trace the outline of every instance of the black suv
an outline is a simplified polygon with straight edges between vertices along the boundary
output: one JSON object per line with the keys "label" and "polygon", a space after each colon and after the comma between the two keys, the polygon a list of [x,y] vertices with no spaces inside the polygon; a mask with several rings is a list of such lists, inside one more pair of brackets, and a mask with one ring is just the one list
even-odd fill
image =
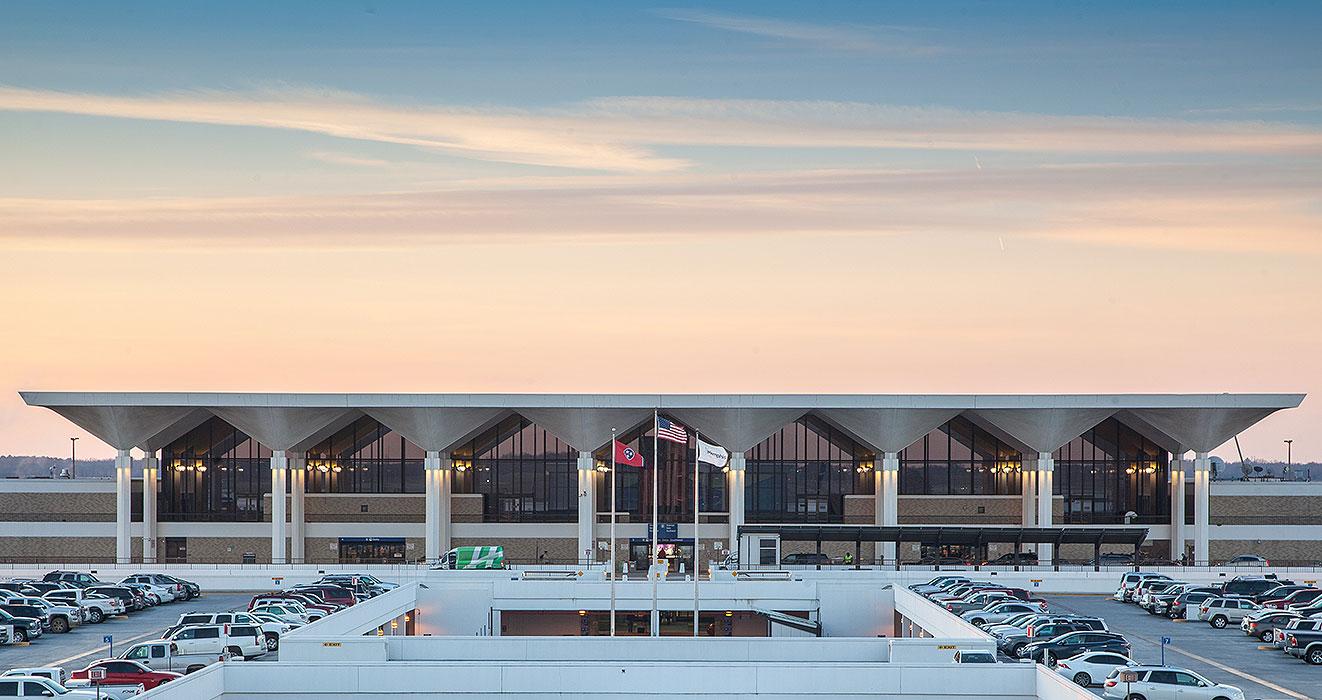
{"label": "black suv", "polygon": [[1048,640],[1034,641],[1023,647],[1019,654],[1020,658],[1028,658],[1052,666],[1055,660],[1069,658],[1081,653],[1095,651],[1113,652],[1128,656],[1130,652],[1130,644],[1121,635],[1110,632],[1089,630],[1066,633]]}
{"label": "black suv", "polygon": [[1222,586],[1222,594],[1230,596],[1252,597],[1283,585],[1293,585],[1294,581],[1286,580],[1281,580],[1274,577],[1236,577]]}

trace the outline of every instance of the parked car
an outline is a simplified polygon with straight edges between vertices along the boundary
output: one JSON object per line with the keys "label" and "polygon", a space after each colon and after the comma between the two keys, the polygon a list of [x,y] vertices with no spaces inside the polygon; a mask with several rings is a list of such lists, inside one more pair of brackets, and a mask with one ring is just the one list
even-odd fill
{"label": "parked car", "polygon": [[1052,667],[1056,659],[1072,657],[1084,652],[1095,651],[1107,651],[1128,656],[1131,648],[1127,640],[1117,633],[1088,630],[1065,633],[1050,639],[1031,642],[1021,649],[1018,655],[1022,658],[1029,658]]}
{"label": "parked car", "polygon": [[85,610],[84,616],[86,620],[92,623],[99,623],[110,617],[125,614],[122,602],[116,599],[94,594],[87,594],[83,589],[60,589],[46,594],[42,597],[52,602],[68,605],[77,605]]}
{"label": "parked car", "polygon": [[13,629],[12,638],[13,642],[28,642],[40,638],[43,633],[43,627],[42,620],[38,617],[18,616],[0,609],[0,625],[8,625]]}
{"label": "parked car", "polygon": [[1281,584],[1258,593],[1246,596],[1260,604],[1264,603],[1268,600],[1273,600],[1283,598],[1295,592],[1306,590],[1312,590],[1311,586],[1296,584]]}
{"label": "parked car", "polygon": [[1287,609],[1299,607],[1306,607],[1318,600],[1322,595],[1322,589],[1309,587],[1302,588],[1285,596],[1277,598],[1272,598],[1262,601],[1265,607],[1281,609]]}
{"label": "parked car", "polygon": [[308,584],[296,586],[290,589],[295,592],[312,592],[328,603],[340,606],[342,608],[355,605],[358,601],[353,591],[340,585],[330,584]]}
{"label": "parked car", "polygon": [[913,584],[909,586],[910,590],[921,595],[925,595],[944,590],[958,584],[967,582],[971,580],[967,576],[961,575],[948,575],[944,576],[938,576],[922,584]]}
{"label": "parked car", "polygon": [[943,606],[948,611],[956,615],[961,615],[965,612],[973,610],[981,610],[1000,602],[1013,599],[1008,591],[1000,590],[988,590],[975,593],[963,599],[946,601]]}
{"label": "parked car", "polygon": [[1134,588],[1143,581],[1149,579],[1169,579],[1169,577],[1163,574],[1152,572],[1129,572],[1122,575],[1120,585],[1113,597],[1116,600],[1124,602],[1131,602],[1134,591]]}
{"label": "parked car", "polygon": [[120,584],[142,584],[169,589],[174,599],[185,600],[194,597],[187,586],[179,580],[162,574],[138,573],[124,578]]}
{"label": "parked car", "polygon": [[1247,554],[1236,556],[1222,563],[1221,566],[1232,567],[1266,567],[1271,565],[1268,559],[1259,555]]}
{"label": "parked car", "polygon": [[[100,685],[111,686],[141,684],[145,690],[150,690],[162,684],[179,678],[182,674],[165,671],[155,671],[143,664],[133,661],[118,659],[103,659],[94,662],[70,675],[70,684],[79,683],[94,686]],[[96,682],[89,681],[89,671],[94,668],[103,668],[107,672],[104,680]]]}
{"label": "parked car", "polygon": [[1190,601],[1189,594],[1197,593],[1202,595],[1196,598],[1198,603],[1208,597],[1219,595],[1219,589],[1208,587],[1198,587],[1192,584],[1186,584],[1181,586],[1171,588],[1153,597],[1148,609],[1151,614],[1167,616],[1176,619],[1183,616],[1184,607],[1181,606],[1179,615],[1171,615],[1172,609],[1180,598],[1184,596],[1184,602]]}
{"label": "parked car", "polygon": [[1056,662],[1055,669],[1057,673],[1068,678],[1078,685],[1086,687],[1101,683],[1106,678],[1116,669],[1137,666],[1137,662],[1126,655],[1108,651],[1088,651]]}
{"label": "parked car", "polygon": [[[1238,687],[1222,684],[1217,684],[1190,670],[1167,666],[1137,666],[1116,669],[1103,683],[1103,697],[1118,700],[1122,698],[1160,700],[1165,698],[1185,700],[1214,700],[1223,698],[1227,700],[1244,700],[1244,693]],[[1121,674],[1133,674],[1134,680],[1120,680]]]}
{"label": "parked car", "polygon": [[1039,562],[1038,555],[1034,552],[1021,552],[1017,554],[1011,552],[983,562],[982,566],[1036,566]]}
{"label": "parked car", "polygon": [[1219,593],[1204,589],[1184,593],[1178,596],[1168,604],[1166,615],[1172,619],[1196,619],[1197,612],[1201,603],[1212,597],[1218,597]]}
{"label": "parked car", "polygon": [[344,573],[324,575],[314,583],[340,585],[354,592],[356,596],[367,598],[382,594],[398,586],[397,584],[381,581],[375,577],[366,574]]}
{"label": "parked car", "polygon": [[1002,622],[1021,613],[1038,612],[1044,612],[1047,606],[1045,600],[1035,604],[1016,600],[1002,600],[984,609],[967,611],[960,616],[972,624],[980,626]]}
{"label": "parked car", "polygon": [[1168,590],[1175,589],[1188,584],[1186,582],[1169,580],[1155,580],[1146,582],[1136,590],[1133,602],[1142,608],[1151,612],[1154,597]]}
{"label": "parked car", "polygon": [[1027,629],[998,638],[998,649],[1013,657],[1020,657],[1025,648],[1031,643],[1049,640],[1066,633],[1087,630],[1088,626],[1072,621],[1052,622],[1031,626]]}
{"label": "parked car", "polygon": [[1290,621],[1302,618],[1298,613],[1291,611],[1283,611],[1272,609],[1264,609],[1260,612],[1244,617],[1240,624],[1241,629],[1247,636],[1259,638],[1263,643],[1269,643],[1273,641],[1276,627],[1282,627]]}
{"label": "parked car", "polygon": [[996,656],[992,652],[975,650],[956,650],[953,659],[955,663],[997,663]]}
{"label": "parked car", "polygon": [[199,670],[212,663],[223,660],[230,655],[226,654],[194,653],[190,654],[182,653],[176,643],[166,639],[158,639],[134,644],[121,653],[118,658],[140,663],[156,671],[168,671],[186,674]]}
{"label": "parked car", "polygon": [[1322,629],[1307,630],[1300,628],[1286,630],[1284,651],[1291,655],[1302,659],[1310,665],[1322,665]]}
{"label": "parked car", "polygon": [[102,583],[96,576],[86,572],[62,571],[57,571],[48,572],[43,578],[43,581],[50,582],[56,582],[64,584],[70,583],[88,585],[94,585]]}
{"label": "parked car", "polygon": [[41,676],[7,675],[0,676],[0,697],[27,697],[31,698],[46,697],[57,697],[68,700],[81,700],[101,697],[94,691],[69,689],[49,678]]}
{"label": "parked car", "polygon": [[1286,645],[1286,636],[1293,630],[1307,631],[1322,629],[1322,618],[1301,618],[1286,622],[1283,627],[1279,626],[1275,629],[1272,644],[1278,648],[1284,650]]}
{"label": "parked car", "polygon": [[1246,598],[1222,597],[1214,597],[1204,600],[1199,606],[1198,621],[1206,621],[1213,627],[1219,629],[1225,628],[1229,623],[1238,623],[1248,614],[1261,609],[1259,605]]}
{"label": "parked car", "polygon": [[203,654],[215,657],[224,654],[245,659],[251,659],[267,654],[267,649],[262,631],[259,626],[233,624],[213,625],[192,625],[179,628],[165,639],[175,643],[180,654]]}
{"label": "parked car", "polygon": [[271,601],[262,604],[249,610],[250,613],[259,616],[270,616],[287,624],[300,625],[305,625],[311,622],[306,610],[298,606]]}
{"label": "parked car", "polygon": [[7,670],[0,674],[0,678],[15,676],[33,676],[47,678],[54,681],[58,684],[63,685],[68,679],[68,673],[63,667],[53,666],[48,666],[44,667],[33,667],[15,668]]}
{"label": "parked car", "polygon": [[11,600],[0,604],[0,610],[8,614],[17,618],[34,618],[40,621],[41,626],[43,633],[50,631],[51,621],[47,610],[43,607],[16,603]]}
{"label": "parked car", "polygon": [[263,632],[264,642],[268,651],[278,651],[280,637],[298,626],[276,620],[267,620],[248,612],[228,612],[224,613],[189,613],[181,615],[176,625],[166,630],[161,637],[167,638],[180,628],[191,625],[224,625],[228,624],[253,625],[260,627]]}
{"label": "parked car", "polygon": [[89,594],[98,594],[118,600],[123,604],[125,611],[138,611],[146,608],[146,604],[140,595],[135,595],[134,590],[121,585],[100,584],[83,589]]}
{"label": "parked car", "polygon": [[1274,576],[1258,577],[1240,576],[1226,582],[1222,587],[1222,594],[1229,596],[1241,596],[1245,597],[1257,595],[1282,585],[1294,584],[1292,581],[1278,579]]}

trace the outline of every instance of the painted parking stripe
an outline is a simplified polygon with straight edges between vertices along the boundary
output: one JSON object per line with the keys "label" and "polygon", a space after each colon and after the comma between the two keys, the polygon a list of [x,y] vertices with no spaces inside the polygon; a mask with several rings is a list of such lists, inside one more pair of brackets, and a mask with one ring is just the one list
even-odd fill
{"label": "painted parking stripe", "polygon": [[[75,660],[101,653],[96,649],[88,651],[45,664],[48,666],[59,666]],[[121,641],[117,641],[116,644],[129,644],[149,638],[155,638],[160,634],[157,632],[151,632],[128,638]]]}
{"label": "painted parking stripe", "polygon": [[[1311,696],[1304,695],[1264,679],[1223,664],[1216,661],[1193,653],[1174,645],[1168,644],[1166,649],[1183,655],[1249,681],[1271,689],[1298,700],[1314,700]],[[1130,636],[1147,642],[1151,644],[1159,644],[1155,640],[1135,634]]]}

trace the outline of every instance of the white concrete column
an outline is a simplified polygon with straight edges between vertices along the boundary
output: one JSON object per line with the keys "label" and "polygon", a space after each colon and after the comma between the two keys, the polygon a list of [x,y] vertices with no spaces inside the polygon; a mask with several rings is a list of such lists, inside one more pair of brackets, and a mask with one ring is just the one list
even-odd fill
{"label": "white concrete column", "polygon": [[[1049,528],[1053,526],[1053,485],[1054,461],[1051,452],[1039,452],[1036,466],[1037,504],[1036,525],[1040,528]],[[1038,550],[1039,564],[1050,564],[1053,558],[1053,545],[1047,544],[1041,544]]]}
{"label": "white concrete column", "polygon": [[436,496],[436,538],[438,550],[438,557],[443,555],[452,548],[452,507],[453,481],[455,473],[450,455],[446,452],[440,452],[439,457],[440,467],[434,473]]}
{"label": "white concrete column", "polygon": [[290,528],[290,562],[295,563],[303,563],[305,559],[305,497],[306,457],[301,455],[289,458],[290,503],[289,508]]}
{"label": "white concrete column", "polygon": [[1036,523],[1036,514],[1037,510],[1036,499],[1036,466],[1025,455],[1022,459],[1020,475],[1021,483],[1021,499],[1022,521],[1023,527],[1034,527]]}
{"label": "white concrete column", "polygon": [[735,551],[739,545],[738,529],[745,521],[746,455],[742,452],[732,452],[729,461],[729,470],[726,474],[727,502],[729,514],[729,532],[727,545],[731,552]]}
{"label": "white concrete column", "polygon": [[288,472],[288,459],[285,451],[273,451],[270,462],[271,470],[271,522],[272,526],[271,537],[271,564],[286,564],[286,484]]}
{"label": "white concrete column", "polygon": [[438,560],[441,554],[439,542],[439,524],[440,504],[438,486],[438,473],[441,469],[441,459],[439,451],[427,451],[424,458],[425,514],[425,524],[424,528],[425,540],[425,559],[428,564],[432,564]]}
{"label": "white concrete column", "polygon": [[1173,453],[1169,465],[1171,503],[1170,508],[1171,519],[1170,528],[1170,559],[1178,562],[1182,559],[1185,549],[1186,531],[1186,523],[1185,504],[1186,500],[1185,485],[1185,463],[1183,459],[1183,453]]}
{"label": "white concrete column", "polygon": [[123,564],[131,563],[131,540],[130,536],[131,526],[131,471],[132,459],[129,449],[119,449],[115,458],[116,494],[116,562]]}
{"label": "white concrete column", "polygon": [[159,461],[156,451],[145,451],[144,462],[142,495],[143,501],[142,560],[144,564],[155,564],[157,557],[157,531],[158,527],[157,504],[157,498],[159,471]]}
{"label": "white concrete column", "polygon": [[578,536],[577,559],[588,564],[595,560],[594,543],[594,522],[596,518],[595,485],[595,461],[591,452],[580,452],[577,462],[578,490]]}
{"label": "white concrete column", "polygon": [[1208,452],[1197,452],[1194,461],[1194,483],[1195,495],[1194,502],[1195,520],[1193,536],[1194,541],[1195,563],[1204,566],[1210,564],[1210,522],[1209,518],[1210,496],[1210,482],[1211,464]]}
{"label": "white concrete column", "polygon": [[[879,470],[875,470],[876,492],[876,524],[885,527],[893,527],[898,525],[898,480],[900,464],[897,452],[885,452]],[[882,543],[880,557],[889,563],[894,563],[897,558],[897,544],[893,542]]]}

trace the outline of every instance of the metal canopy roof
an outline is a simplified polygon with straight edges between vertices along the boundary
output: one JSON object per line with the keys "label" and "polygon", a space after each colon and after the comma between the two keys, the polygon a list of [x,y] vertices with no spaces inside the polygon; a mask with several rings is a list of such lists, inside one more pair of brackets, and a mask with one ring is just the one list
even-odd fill
{"label": "metal canopy roof", "polygon": [[1148,528],[1039,528],[999,527],[868,526],[846,525],[744,525],[739,528],[739,534],[775,534],[785,541],[901,542],[913,542],[974,545],[993,543],[1050,544],[1125,544],[1136,547],[1147,539]]}
{"label": "metal canopy roof", "polygon": [[1113,409],[1170,408],[1219,409],[1236,408],[1283,409],[1298,407],[1305,394],[968,394],[553,394],[448,393],[279,393],[179,392],[97,392],[21,391],[20,396],[31,406],[58,407],[70,406],[269,407],[374,408],[391,407],[600,408],[791,408],[804,410],[838,408],[941,408],[963,410],[1006,408],[1102,408]]}

